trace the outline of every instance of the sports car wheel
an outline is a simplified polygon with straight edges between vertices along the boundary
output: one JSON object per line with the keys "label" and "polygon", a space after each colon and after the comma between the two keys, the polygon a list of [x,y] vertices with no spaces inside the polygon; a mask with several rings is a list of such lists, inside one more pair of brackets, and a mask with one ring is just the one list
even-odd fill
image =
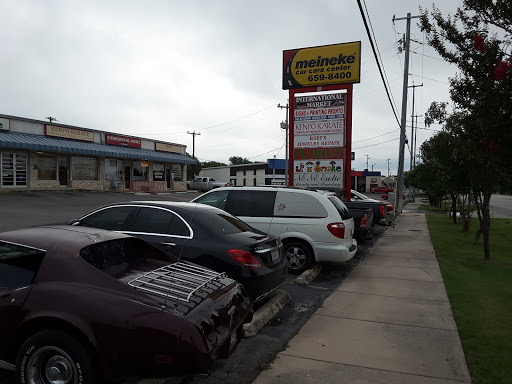
{"label": "sports car wheel", "polygon": [[51,330],[39,332],[27,339],[18,352],[16,368],[16,374],[17,382],[21,384],[93,384],[97,382],[96,377],[95,370],[90,357],[84,346],[71,336],[63,332]]}
{"label": "sports car wheel", "polygon": [[310,267],[313,263],[313,257],[311,251],[306,244],[299,242],[289,242],[284,245],[284,252],[287,257],[289,261],[288,272],[294,274],[301,274]]}

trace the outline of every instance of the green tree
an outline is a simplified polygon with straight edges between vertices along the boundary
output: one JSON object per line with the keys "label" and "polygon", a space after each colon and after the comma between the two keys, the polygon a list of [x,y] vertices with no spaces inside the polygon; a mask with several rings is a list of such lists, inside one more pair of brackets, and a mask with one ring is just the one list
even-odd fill
{"label": "green tree", "polygon": [[490,221],[489,204],[492,193],[496,191],[503,175],[512,175],[512,153],[509,149],[512,144],[512,60],[510,53],[512,30],[512,2],[505,0],[463,0],[463,8],[459,8],[454,16],[444,17],[434,5],[432,11],[420,9],[422,14],[420,25],[427,35],[427,41],[446,61],[457,65],[459,72],[454,78],[450,78],[450,97],[453,103],[453,112],[446,113],[446,105],[437,104],[431,108],[430,123],[437,122],[444,124],[444,129],[458,139],[459,145],[456,150],[456,156],[464,159],[468,176],[474,195],[480,226],[479,232],[483,235],[485,261],[490,259],[489,239],[490,233]]}
{"label": "green tree", "polygon": [[223,166],[227,166],[227,164],[221,162],[213,161],[205,161],[207,162],[202,162],[201,164],[203,168],[219,167]]}
{"label": "green tree", "polygon": [[195,164],[189,164],[187,167],[187,180],[192,180],[198,175],[202,168],[202,166],[200,162],[199,162],[197,158],[193,157],[188,153],[186,153],[187,156],[196,160],[198,162]]}
{"label": "green tree", "polygon": [[229,158],[230,164],[231,165],[235,165],[248,164],[253,163],[246,158],[239,156],[233,156]]}

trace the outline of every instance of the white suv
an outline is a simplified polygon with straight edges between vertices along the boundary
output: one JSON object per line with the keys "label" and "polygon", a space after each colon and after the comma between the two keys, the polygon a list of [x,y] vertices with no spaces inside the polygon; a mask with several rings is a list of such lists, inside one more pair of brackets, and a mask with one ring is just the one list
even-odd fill
{"label": "white suv", "polygon": [[308,268],[315,262],[345,262],[351,259],[357,252],[357,241],[353,239],[354,227],[354,221],[343,202],[331,192],[289,188],[261,187],[220,187],[190,201],[214,206],[224,210],[238,217],[256,229],[280,237],[284,245],[286,254],[290,261],[289,266],[289,272],[299,274]]}

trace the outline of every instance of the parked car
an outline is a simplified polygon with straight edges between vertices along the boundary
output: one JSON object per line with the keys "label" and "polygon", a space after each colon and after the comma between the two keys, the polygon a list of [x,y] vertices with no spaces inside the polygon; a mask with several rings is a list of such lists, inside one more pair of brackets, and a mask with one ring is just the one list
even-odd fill
{"label": "parked car", "polygon": [[383,193],[394,192],[394,188],[384,186],[381,186],[377,187],[371,188],[371,193]]}
{"label": "parked car", "polygon": [[32,227],[0,234],[0,367],[15,370],[18,383],[70,383],[93,384],[130,377],[157,377],[210,372],[214,359],[227,357],[239,343],[244,323],[252,320],[252,302],[241,285],[225,275],[185,262],[169,263],[167,255],[155,247],[137,238],[101,229],[64,226]]}
{"label": "parked car", "polygon": [[160,248],[177,260],[186,260],[225,274],[243,284],[254,301],[259,301],[286,282],[287,272],[287,260],[284,256],[282,244],[278,238],[256,230],[232,215],[217,208],[191,203],[145,201],[136,201],[107,205],[86,214],[78,219],[71,221],[67,224],[114,230],[138,237]]}
{"label": "parked car", "polygon": [[191,181],[187,181],[187,189],[206,191],[221,187],[226,187],[232,185],[228,182],[221,181],[217,181],[211,177],[197,177]]}
{"label": "parked car", "polygon": [[311,191],[303,189],[264,187],[229,187],[215,189],[192,200],[192,202],[210,205],[224,210],[236,216],[253,227],[263,232],[278,236],[283,242],[285,254],[290,261],[288,269],[291,273],[299,274],[306,270],[315,262],[345,262],[351,259],[357,252],[357,241],[353,239],[354,231],[354,220],[341,200],[335,196],[321,191]]}

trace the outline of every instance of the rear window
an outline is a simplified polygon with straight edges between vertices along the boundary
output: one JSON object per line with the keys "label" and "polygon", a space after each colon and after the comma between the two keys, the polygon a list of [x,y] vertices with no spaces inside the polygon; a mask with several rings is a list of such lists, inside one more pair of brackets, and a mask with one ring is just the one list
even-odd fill
{"label": "rear window", "polygon": [[169,257],[157,248],[141,240],[134,238],[127,238],[125,239],[119,239],[97,243],[91,245],[84,248],[80,251],[80,255],[84,260],[98,269],[109,273],[116,270],[121,267],[133,266],[146,259],[156,259],[162,261],[169,261]]}
{"label": "rear window", "polygon": [[236,217],[227,213],[212,213],[204,214],[204,219],[202,221],[206,228],[217,235],[223,236],[228,235],[244,232],[252,231],[252,228],[244,222]]}
{"label": "rear window", "polygon": [[14,289],[26,286],[32,283],[33,279],[41,264],[45,254],[43,251],[10,243],[0,242],[0,288]]}
{"label": "rear window", "polygon": [[343,220],[347,220],[351,218],[352,218],[352,216],[349,212],[346,206],[338,197],[332,196],[327,198],[331,201],[336,208],[338,212],[339,212],[342,219]]}

